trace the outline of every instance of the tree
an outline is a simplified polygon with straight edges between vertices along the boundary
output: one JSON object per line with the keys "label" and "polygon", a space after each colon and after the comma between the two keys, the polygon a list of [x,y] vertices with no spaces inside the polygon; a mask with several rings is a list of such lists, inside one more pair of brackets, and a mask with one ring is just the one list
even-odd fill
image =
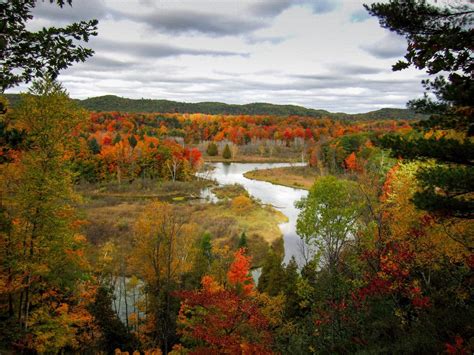
{"label": "tree", "polygon": [[89,307],[91,313],[94,317],[97,324],[101,330],[100,349],[112,353],[117,348],[131,350],[133,350],[137,340],[132,337],[125,326],[118,317],[112,307],[113,291],[101,285],[98,289],[93,303]]}
{"label": "tree", "polygon": [[360,170],[360,168],[357,162],[357,159],[354,151],[350,155],[348,155],[344,161],[344,165],[346,169],[353,172],[356,171]]}
{"label": "tree", "polygon": [[[2,181],[1,204],[7,218],[0,231],[0,284],[5,285],[1,290],[2,310],[7,310],[7,321],[16,332],[17,342],[27,349],[35,349],[41,352],[49,346],[51,351],[58,350],[65,346],[74,346],[77,327],[86,317],[78,320],[73,312],[82,302],[73,300],[77,295],[87,264],[83,258],[85,238],[79,234],[75,225],[76,218],[73,206],[72,175],[65,157],[70,153],[71,141],[67,134],[82,120],[82,113],[60,85],[52,81],[34,82],[29,94],[23,96],[21,105],[15,110],[15,118],[26,130],[29,143],[28,147],[17,161],[2,166],[2,178],[7,179],[8,183]],[[57,308],[62,305],[61,313]]]}
{"label": "tree", "polygon": [[[27,22],[33,18],[31,12],[36,4],[36,0],[13,0],[0,3],[2,18],[2,32],[0,45],[2,52],[2,92],[23,82],[27,83],[36,78],[43,78],[47,76],[54,78],[58,75],[59,71],[68,67],[74,62],[83,62],[93,54],[93,50],[82,47],[73,41],[78,40],[88,42],[90,37],[97,35],[98,20],[83,21],[71,24],[64,28],[43,28],[35,33],[27,29]],[[55,0],[58,6],[63,7],[66,3],[71,5],[73,0]],[[52,4],[54,0],[49,0]]]}
{"label": "tree", "polygon": [[209,156],[214,156],[218,155],[218,149],[217,145],[213,142],[210,142],[207,147],[206,152]]}
{"label": "tree", "polygon": [[248,246],[247,237],[245,232],[246,231],[242,232],[239,238],[238,245],[238,249],[243,248],[247,248]]}
{"label": "tree", "polygon": [[134,134],[130,135],[128,139],[129,143],[133,150],[135,148],[138,142],[137,141],[134,135],[132,135]]}
{"label": "tree", "polygon": [[357,219],[360,213],[361,205],[357,198],[356,189],[354,183],[350,181],[338,179],[333,176],[326,176],[318,179],[310,190],[309,195],[296,203],[297,208],[301,210],[298,216],[297,223],[297,233],[309,243],[317,246],[322,254],[322,261],[327,268],[334,273],[339,263],[340,257],[344,247],[357,231]]}
{"label": "tree", "polygon": [[182,300],[179,316],[180,331],[183,341],[192,347],[193,353],[238,354],[242,353],[255,354],[271,354],[272,337],[269,328],[269,320],[263,313],[263,303],[256,297],[252,278],[249,274],[250,270],[250,260],[240,248],[234,255],[234,260],[227,273],[227,285],[221,285],[210,276],[202,277],[202,288],[198,290],[178,292],[178,294]]}
{"label": "tree", "polygon": [[88,140],[88,147],[91,152],[91,153],[95,155],[100,153],[101,149],[101,148],[97,141],[95,137],[91,138],[93,139]]}
{"label": "tree", "polygon": [[113,146],[114,145],[118,143],[121,142],[122,138],[120,134],[121,133],[117,133],[112,142]]}
{"label": "tree", "polygon": [[223,151],[222,155],[224,159],[230,159],[232,156],[230,148],[228,144],[226,144]]}
{"label": "tree", "polygon": [[456,107],[472,106],[474,95],[474,87],[472,79],[473,62],[472,51],[473,30],[472,25],[474,10],[473,4],[466,1],[453,2],[444,7],[440,7],[429,3],[425,0],[410,0],[396,1],[392,0],[387,3],[377,3],[370,5],[364,5],[371,15],[378,17],[382,27],[387,28],[406,38],[408,42],[407,52],[404,61],[400,60],[393,66],[393,70],[402,70],[412,66],[422,70],[426,70],[428,74],[434,75],[443,72],[449,73],[447,81],[443,76],[436,77],[434,81],[428,80],[422,82],[427,90],[433,91],[438,101],[434,102],[425,95],[424,99],[410,102],[412,107],[430,113],[450,113],[449,117],[445,117],[440,121],[433,119],[424,125],[435,127],[439,124],[444,128],[467,128],[473,124],[472,110],[468,115],[469,121],[465,121],[466,116],[459,112],[455,112]]}
{"label": "tree", "polygon": [[138,218],[135,225],[134,231],[133,268],[137,275],[144,280],[148,291],[148,308],[147,321],[150,329],[149,334],[151,345],[160,345],[166,354],[176,340],[175,335],[176,318],[179,306],[177,300],[173,298],[172,294],[176,289],[182,275],[189,271],[193,255],[191,251],[195,236],[192,232],[196,230],[196,225],[186,225],[184,219],[171,204],[155,201],[148,204]]}
{"label": "tree", "polygon": [[260,292],[264,292],[271,296],[275,296],[279,294],[283,290],[286,285],[284,285],[285,279],[285,270],[282,264],[283,261],[281,256],[276,253],[273,249],[270,249],[267,254],[263,262],[262,271],[258,281],[258,289]]}
{"label": "tree", "polygon": [[413,0],[393,1],[386,3],[364,5],[370,14],[378,17],[382,26],[407,38],[408,46],[404,61],[400,61],[393,66],[393,70],[401,70],[413,66],[419,69],[426,70],[428,74],[435,75],[444,72],[448,74],[448,79],[439,74],[433,81],[427,80],[422,83],[426,89],[434,94],[436,102],[425,94],[424,99],[409,101],[409,106],[421,112],[430,113],[430,119],[419,123],[418,128],[431,131],[453,129],[459,133],[455,136],[449,137],[435,137],[431,134],[410,136],[388,135],[381,141],[384,146],[392,149],[395,156],[412,159],[437,159],[437,164],[421,169],[417,175],[421,190],[413,197],[417,206],[440,216],[451,217],[472,218],[474,209],[472,176],[473,176],[474,145],[470,139],[474,132],[474,112],[473,103],[474,97],[472,44],[474,36],[472,26],[474,11],[472,3],[462,2],[454,2],[444,7],[440,7],[422,0]]}

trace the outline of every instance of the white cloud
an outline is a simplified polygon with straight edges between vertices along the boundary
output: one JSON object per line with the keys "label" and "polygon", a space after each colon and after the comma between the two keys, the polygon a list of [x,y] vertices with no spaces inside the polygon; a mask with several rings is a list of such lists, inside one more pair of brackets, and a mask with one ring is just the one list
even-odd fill
{"label": "white cloud", "polygon": [[[166,1],[132,0],[123,1],[107,0],[73,0],[73,8],[61,9],[46,2],[39,2],[30,29],[45,26],[59,26],[82,19],[99,18],[99,36],[88,43],[95,51],[95,56],[86,62],[74,65],[59,76],[72,97],[80,98],[108,94],[113,94],[133,98],[155,98],[194,102],[205,101],[220,101],[230,103],[245,103],[263,101],[279,104],[296,104],[333,111],[360,112],[385,107],[404,107],[406,101],[422,93],[421,74],[415,70],[391,73],[391,65],[404,54],[406,45],[403,39],[382,29],[375,18],[369,18],[362,6],[363,0],[340,1],[326,0],[220,0]],[[10,91],[19,91],[23,86]]]}

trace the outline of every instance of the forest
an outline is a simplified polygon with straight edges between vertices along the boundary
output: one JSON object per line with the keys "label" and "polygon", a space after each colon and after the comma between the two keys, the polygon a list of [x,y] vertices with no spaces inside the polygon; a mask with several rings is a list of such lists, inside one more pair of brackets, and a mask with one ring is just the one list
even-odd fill
{"label": "forest", "polygon": [[[266,103],[256,103],[244,105],[233,105],[215,102],[189,103],[164,100],[140,99],[130,99],[109,95],[99,97],[93,97],[82,100],[76,100],[80,106],[91,111],[104,112],[110,111],[135,112],[141,113],[145,112],[150,113],[158,112],[165,113],[197,113],[213,115],[260,115],[289,116],[294,115],[321,118],[370,120],[371,119],[426,119],[428,116],[409,109],[385,108],[360,114],[334,113],[324,110],[320,110],[310,109],[294,105],[278,105]],[[13,108],[19,102],[20,98],[18,94],[5,94]]]}
{"label": "forest", "polygon": [[[472,6],[444,7],[424,1],[393,1],[364,5],[367,13],[377,18],[381,26],[405,37],[409,44],[404,59],[394,64],[393,71],[413,67],[430,75],[423,83],[428,94],[408,102],[409,110],[385,110],[343,116],[294,106],[271,105],[179,104],[179,108],[148,99],[114,105],[115,99],[96,106],[72,99],[57,75],[68,66],[87,60],[94,52],[75,43],[98,35],[97,20],[81,21],[64,28],[52,27],[33,33],[27,26],[36,0],[4,2],[6,37],[0,117],[0,353],[194,354],[413,354],[471,354],[474,350],[474,222],[474,131],[472,38]],[[13,96],[4,91],[29,82],[29,91]],[[63,8],[73,1],[57,0],[50,5]]]}

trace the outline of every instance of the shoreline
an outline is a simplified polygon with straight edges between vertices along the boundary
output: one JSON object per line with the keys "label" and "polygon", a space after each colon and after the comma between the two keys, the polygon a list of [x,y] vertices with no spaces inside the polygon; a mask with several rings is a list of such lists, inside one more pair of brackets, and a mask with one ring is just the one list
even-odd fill
{"label": "shoreline", "polygon": [[312,172],[306,165],[301,167],[281,167],[266,169],[255,170],[249,171],[243,174],[244,177],[252,180],[263,181],[276,185],[309,191],[317,177],[316,173]]}

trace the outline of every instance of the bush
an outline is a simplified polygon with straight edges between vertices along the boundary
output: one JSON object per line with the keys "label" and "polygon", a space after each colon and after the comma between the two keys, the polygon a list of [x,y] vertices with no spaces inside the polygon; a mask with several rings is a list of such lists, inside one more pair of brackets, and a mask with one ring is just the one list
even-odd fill
{"label": "bush", "polygon": [[239,214],[241,214],[250,210],[251,209],[253,204],[251,199],[248,197],[244,195],[240,195],[238,196],[232,200],[232,209],[238,213]]}

